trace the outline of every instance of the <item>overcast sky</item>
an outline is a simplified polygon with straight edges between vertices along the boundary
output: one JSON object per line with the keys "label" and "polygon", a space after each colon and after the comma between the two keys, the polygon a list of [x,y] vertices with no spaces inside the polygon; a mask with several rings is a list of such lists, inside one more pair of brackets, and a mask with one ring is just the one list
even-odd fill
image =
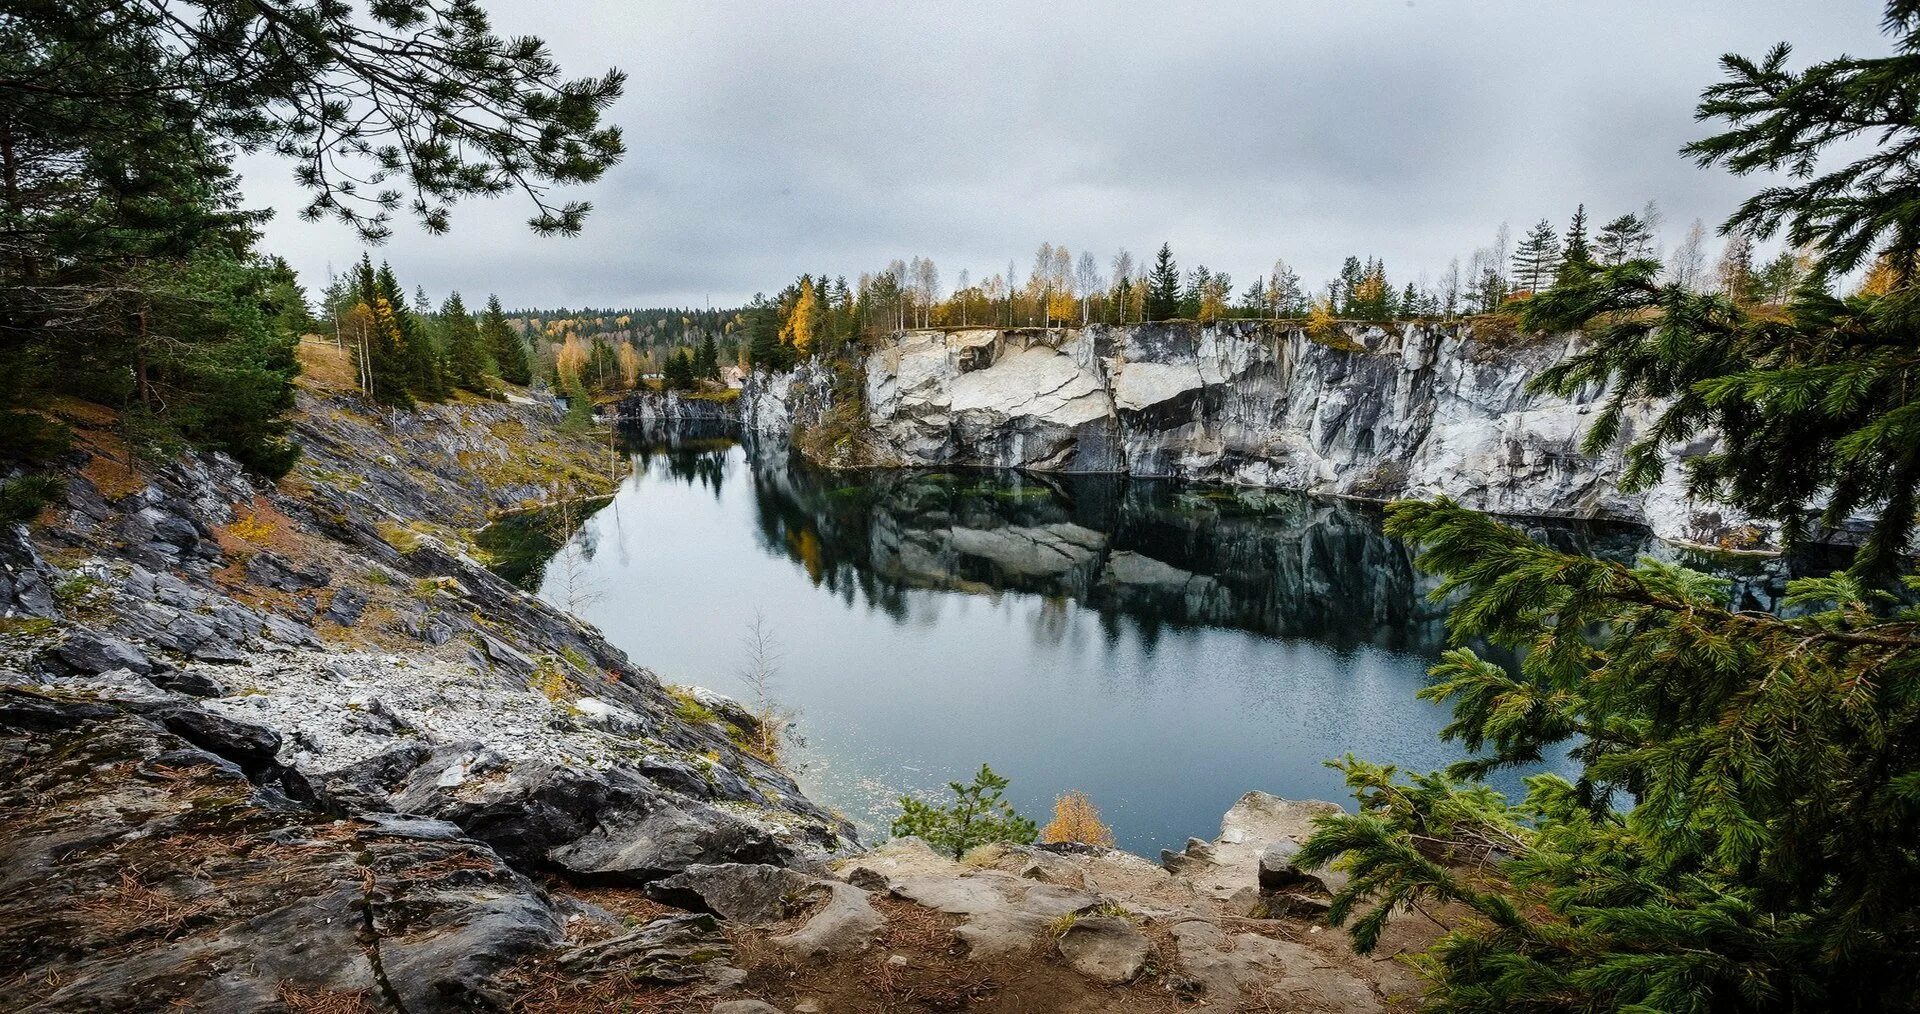
{"label": "overcast sky", "polygon": [[[630,85],[610,117],[626,129],[627,159],[578,195],[596,205],[583,236],[539,239],[523,226],[530,209],[512,198],[457,206],[450,235],[430,237],[406,221],[375,255],[433,295],[498,293],[509,306],[735,305],[807,271],[855,276],[897,257],[932,256],[949,287],[963,267],[979,280],[1015,261],[1023,274],[1042,240],[1097,252],[1104,266],[1122,246],[1143,257],[1167,239],[1181,263],[1231,271],[1240,288],[1283,256],[1314,286],[1327,280],[1346,254],[1382,256],[1395,283],[1443,272],[1449,259],[1489,243],[1502,220],[1517,234],[1544,215],[1560,227],[1579,201],[1599,220],[1658,200],[1668,249],[1696,216],[1715,226],[1756,185],[1686,163],[1675,151],[1702,132],[1691,115],[1700,88],[1718,78],[1717,56],[1792,41],[1798,60],[1886,52],[1873,0],[1512,0],[1271,0],[1265,3],[800,3],[489,0],[500,31],[543,35],[570,74],[625,68]],[[244,160],[248,201],[282,209],[266,230],[266,248],[288,257],[313,287],[358,257],[360,246],[344,227],[300,223],[289,167],[264,156]]]}

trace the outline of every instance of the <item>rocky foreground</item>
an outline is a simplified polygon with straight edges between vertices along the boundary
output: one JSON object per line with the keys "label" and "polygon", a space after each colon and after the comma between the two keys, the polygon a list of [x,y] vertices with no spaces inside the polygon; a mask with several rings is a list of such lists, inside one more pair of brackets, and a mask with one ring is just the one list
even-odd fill
{"label": "rocky foreground", "polygon": [[[780,768],[751,752],[755,719],[725,697],[663,684],[577,620],[521,592],[486,569],[469,535],[499,510],[608,489],[620,468],[601,437],[565,432],[553,405],[525,398],[380,414],[336,386],[338,350],[310,345],[297,427],[308,452],[293,476],[269,487],[217,456],[191,455],[155,468],[133,461],[107,418],[72,405],[63,412],[80,436],[63,504],[31,526],[0,534],[0,748],[11,776],[0,789],[0,1009],[275,1011],[604,1010],[795,1011],[1383,1010],[1416,985],[1396,963],[1353,958],[1341,934],[1319,924],[1328,876],[1294,869],[1286,858],[1316,807],[1251,794],[1229,814],[1219,839],[1152,862],[1088,847],[992,848],[953,862],[908,839],[863,853],[845,821],[814,806]],[[1425,922],[1393,928],[1416,944]]]}

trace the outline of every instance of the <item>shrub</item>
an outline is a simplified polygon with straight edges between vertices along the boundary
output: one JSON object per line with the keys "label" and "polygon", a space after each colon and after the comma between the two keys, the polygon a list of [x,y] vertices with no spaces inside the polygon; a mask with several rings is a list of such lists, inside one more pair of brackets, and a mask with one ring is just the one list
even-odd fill
{"label": "shrub", "polygon": [[59,496],[63,489],[63,482],[54,476],[29,474],[0,483],[0,526],[9,526],[30,521]]}
{"label": "shrub", "polygon": [[1086,794],[1077,790],[1073,790],[1059,796],[1055,802],[1053,819],[1041,832],[1041,840],[1049,843],[1072,842],[1111,848],[1115,842],[1112,830],[1101,820],[1099,811]]}
{"label": "shrub", "polygon": [[948,786],[956,798],[950,805],[942,806],[905,796],[899,799],[903,812],[892,824],[891,832],[897,836],[917,835],[935,849],[958,859],[970,849],[989,843],[1006,842],[1025,844],[1033,842],[1038,831],[1034,822],[1019,815],[1001,795],[1010,782],[983,764],[970,786],[951,781]]}

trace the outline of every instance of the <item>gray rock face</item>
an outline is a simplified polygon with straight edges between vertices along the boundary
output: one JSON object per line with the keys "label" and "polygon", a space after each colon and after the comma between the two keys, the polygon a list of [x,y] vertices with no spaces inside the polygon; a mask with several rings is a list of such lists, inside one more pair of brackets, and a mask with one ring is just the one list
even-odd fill
{"label": "gray rock face", "polygon": [[637,981],[670,984],[731,980],[738,972],[726,963],[735,951],[712,915],[697,914],[657,919],[632,932],[573,951],[560,960],[561,966],[573,972],[588,972],[618,969],[622,974]]}
{"label": "gray rock face", "polygon": [[758,1000],[734,1000],[717,1003],[712,1009],[712,1014],[783,1014],[778,1008]]}
{"label": "gray rock face", "polygon": [[[1344,325],[1337,338],[1318,343],[1299,329],[1248,320],[1202,325],[1183,322],[1044,331],[1033,329],[905,332],[865,361],[865,393],[874,463],[904,465],[972,465],[1178,477],[1378,499],[1447,495],[1475,509],[1526,516],[1613,519],[1643,524],[1668,540],[1707,543],[1730,537],[1771,541],[1775,532],[1723,508],[1688,504],[1677,459],[1711,449],[1710,434],[1672,454],[1665,480],[1647,493],[1627,494],[1617,488],[1625,464],[1619,448],[1591,457],[1579,449],[1590,413],[1610,394],[1598,388],[1567,398],[1528,391],[1526,382],[1580,344],[1579,335],[1493,341],[1463,324]],[[831,385],[810,365],[786,376],[755,380],[739,402],[743,423],[754,432],[782,433],[820,418]],[[1629,404],[1622,430],[1627,441],[1644,431],[1663,406],[1648,402]]]}
{"label": "gray rock face", "polygon": [[0,689],[0,763],[15,775],[0,787],[0,807],[39,815],[0,839],[0,947],[19,977],[6,1001],[10,1010],[277,1010],[287,995],[362,996],[370,1006],[424,1012],[498,1008],[494,978],[529,953],[560,942],[560,920],[540,890],[473,841],[433,839],[295,808],[248,779],[230,759],[169,731],[156,721],[106,705],[64,703]]}
{"label": "gray rock face", "polygon": [[151,673],[154,667],[144,654],[125,641],[83,629],[71,631],[55,652],[58,658],[75,671],[86,674],[97,674],[124,668],[141,674]]}
{"label": "gray rock face", "polygon": [[1126,919],[1109,916],[1079,917],[1060,937],[1057,946],[1061,954],[1075,971],[1101,983],[1116,985],[1131,981],[1144,969],[1151,948],[1148,939]]}
{"label": "gray rock face", "polygon": [[341,588],[334,593],[326,611],[326,617],[340,626],[352,626],[358,622],[369,600],[368,596],[360,590],[351,588]]}
{"label": "gray rock face", "polygon": [[751,924],[772,923],[785,918],[792,912],[796,896],[810,884],[809,879],[792,870],[765,864],[737,864],[693,864],[678,874],[649,884],[645,893],[654,900],[688,910],[710,912],[724,919]]}
{"label": "gray rock face", "polygon": [[1297,866],[1293,858],[1301,851],[1299,845],[1289,840],[1280,840],[1267,845],[1260,854],[1257,879],[1261,892],[1304,889],[1325,890],[1319,878]]}
{"label": "gray rock face", "polygon": [[332,577],[326,569],[315,566],[299,566],[279,554],[269,551],[259,551],[249,558],[245,566],[245,573],[250,581],[281,591],[294,592],[326,586]]}
{"label": "gray rock face", "polygon": [[825,894],[823,906],[795,932],[773,938],[775,946],[803,958],[818,960],[861,953],[875,945],[885,928],[885,920],[871,905],[866,891],[848,884],[834,881],[819,881],[814,890]]}

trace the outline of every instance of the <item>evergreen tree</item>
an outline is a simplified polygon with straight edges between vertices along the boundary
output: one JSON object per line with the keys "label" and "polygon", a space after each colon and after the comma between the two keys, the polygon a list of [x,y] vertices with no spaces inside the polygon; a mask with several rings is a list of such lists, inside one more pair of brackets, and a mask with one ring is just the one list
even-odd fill
{"label": "evergreen tree", "polygon": [[1558,284],[1575,279],[1591,270],[1593,266],[1592,251],[1588,240],[1584,204],[1579,205],[1567,231],[1565,244],[1555,275],[1554,284]]}
{"label": "evergreen tree", "polygon": [[480,326],[480,336],[484,346],[496,365],[499,377],[505,382],[523,386],[532,382],[531,372],[525,345],[507,321],[497,295],[490,295]]}
{"label": "evergreen tree", "polygon": [[895,836],[918,836],[934,849],[958,859],[977,846],[997,842],[1032,843],[1039,830],[1034,822],[1021,816],[1002,796],[1010,782],[984,764],[971,783],[950,782],[948,786],[954,797],[953,803],[941,806],[907,796],[900,797],[901,815],[891,826]]}
{"label": "evergreen tree", "polygon": [[780,341],[780,328],[777,308],[764,295],[757,293],[744,314],[745,327],[750,360],[755,369],[782,370],[793,366],[792,347]]}
{"label": "evergreen tree", "polygon": [[1543,218],[1523,237],[1512,259],[1513,279],[1516,285],[1529,292],[1541,292],[1550,285],[1560,262],[1561,248],[1557,234],[1548,221]]}
{"label": "evergreen tree", "polygon": [[1189,319],[1198,319],[1201,315],[1201,308],[1205,292],[1211,287],[1213,276],[1211,271],[1204,265],[1200,265],[1194,270],[1188,273],[1187,280],[1181,294],[1179,316]]}
{"label": "evergreen tree", "polygon": [[1802,257],[1791,250],[1783,250],[1754,274],[1754,284],[1760,301],[1774,303],[1784,303],[1791,297],[1808,274]]}
{"label": "evergreen tree", "polygon": [[480,333],[472,316],[467,310],[458,292],[450,294],[440,310],[440,325],[447,354],[448,377],[452,383],[463,389],[483,393],[487,391],[485,355],[483,351]]}
{"label": "evergreen tree", "polygon": [[[1920,79],[1920,6],[1890,3],[1886,26],[1900,41],[1893,57],[1836,59],[1790,73],[1783,45],[1762,61],[1726,57],[1727,80],[1708,89],[1701,113],[1730,127],[1686,149],[1703,163],[1750,171],[1821,166],[1820,181],[1764,190],[1727,224],[1736,233],[1788,228],[1795,243],[1820,252],[1819,273],[1847,270],[1874,250],[1888,270],[1872,289],[1844,299],[1805,285],[1785,308],[1757,316],[1731,299],[1661,282],[1651,259],[1581,270],[1523,308],[1523,325],[1541,330],[1587,329],[1592,342],[1535,381],[1550,391],[1609,390],[1585,448],[1597,453],[1622,435],[1626,409],[1649,398],[1669,406],[1629,449],[1628,486],[1643,489],[1660,474],[1660,448],[1717,429],[1721,448],[1688,463],[1691,493],[1775,519],[1797,537],[1819,504],[1829,524],[1861,513],[1869,529],[1848,573],[1789,581],[1785,617],[1735,608],[1726,582],[1650,559],[1633,566],[1550,550],[1513,529],[1449,503],[1395,505],[1388,528],[1421,547],[1420,566],[1445,575],[1434,594],[1453,600],[1452,635],[1512,648],[1518,666],[1495,665],[1464,646],[1446,653],[1425,696],[1454,706],[1446,734],[1477,754],[1443,773],[1411,776],[1351,758],[1341,762],[1360,811],[1324,818],[1296,861],[1309,866],[1343,858],[1349,879],[1329,913],[1369,951],[1393,908],[1449,903],[1469,912],[1417,962],[1430,979],[1430,1011],[1861,1011],[1920,1010],[1913,956],[1920,940],[1920,606],[1920,581],[1908,576],[1903,596],[1877,586],[1906,563],[1920,498],[1920,328],[1920,286],[1911,254],[1920,246],[1920,168],[1900,154],[1920,145],[1908,84]],[[1513,804],[1479,780],[1493,770],[1536,763],[1551,749],[1569,749],[1578,777],[1531,776],[1525,800]],[[1880,124],[1875,149],[1836,168],[1821,158],[1836,141],[1857,139],[1861,123]]]}
{"label": "evergreen tree", "polygon": [[696,385],[696,369],[692,349],[676,349],[669,354],[663,367],[663,385],[670,390],[692,390]]}
{"label": "evergreen tree", "polygon": [[1156,321],[1173,319],[1179,314],[1181,299],[1181,286],[1179,272],[1170,251],[1170,244],[1163,243],[1149,272],[1145,297],[1145,319]]}
{"label": "evergreen tree", "polygon": [[1609,266],[1621,264],[1628,260],[1645,256],[1651,251],[1652,234],[1648,225],[1639,215],[1628,213],[1610,221],[1598,234],[1596,246],[1599,263]]}
{"label": "evergreen tree", "polygon": [[1351,318],[1369,320],[1389,320],[1393,316],[1392,290],[1384,272],[1384,264],[1377,259],[1369,258],[1349,292],[1342,315]]}
{"label": "evergreen tree", "polygon": [[1344,261],[1339,275],[1330,294],[1331,309],[1340,316],[1347,317],[1359,316],[1355,307],[1358,292],[1365,276],[1365,268],[1359,258],[1349,255]]}
{"label": "evergreen tree", "polygon": [[411,407],[414,403],[410,385],[410,372],[401,335],[392,303],[386,296],[376,294],[371,305],[364,302],[357,304],[352,314],[358,365],[363,388],[375,401],[395,407]]}
{"label": "evergreen tree", "polygon": [[1734,231],[1729,236],[1715,271],[1721,294],[1739,305],[1757,301],[1759,294],[1753,260],[1753,246],[1751,237],[1744,231]]}
{"label": "evergreen tree", "polygon": [[224,253],[207,252],[186,263],[155,265],[141,281],[147,292],[147,325],[159,333],[193,335],[192,342],[155,344],[148,359],[149,383],[158,402],[167,406],[167,423],[181,436],[199,446],[225,452],[249,469],[276,479],[290,469],[300,449],[290,438],[286,414],[295,404],[291,380],[299,371],[295,350],[299,337],[276,317],[272,294],[285,284],[283,273],[270,262],[247,265]]}
{"label": "evergreen tree", "polygon": [[414,398],[429,401],[443,400],[448,392],[440,372],[438,355],[427,329],[419,318],[407,305],[405,297],[389,264],[382,262],[376,274],[376,290],[378,297],[386,302],[399,348],[408,390]]}

